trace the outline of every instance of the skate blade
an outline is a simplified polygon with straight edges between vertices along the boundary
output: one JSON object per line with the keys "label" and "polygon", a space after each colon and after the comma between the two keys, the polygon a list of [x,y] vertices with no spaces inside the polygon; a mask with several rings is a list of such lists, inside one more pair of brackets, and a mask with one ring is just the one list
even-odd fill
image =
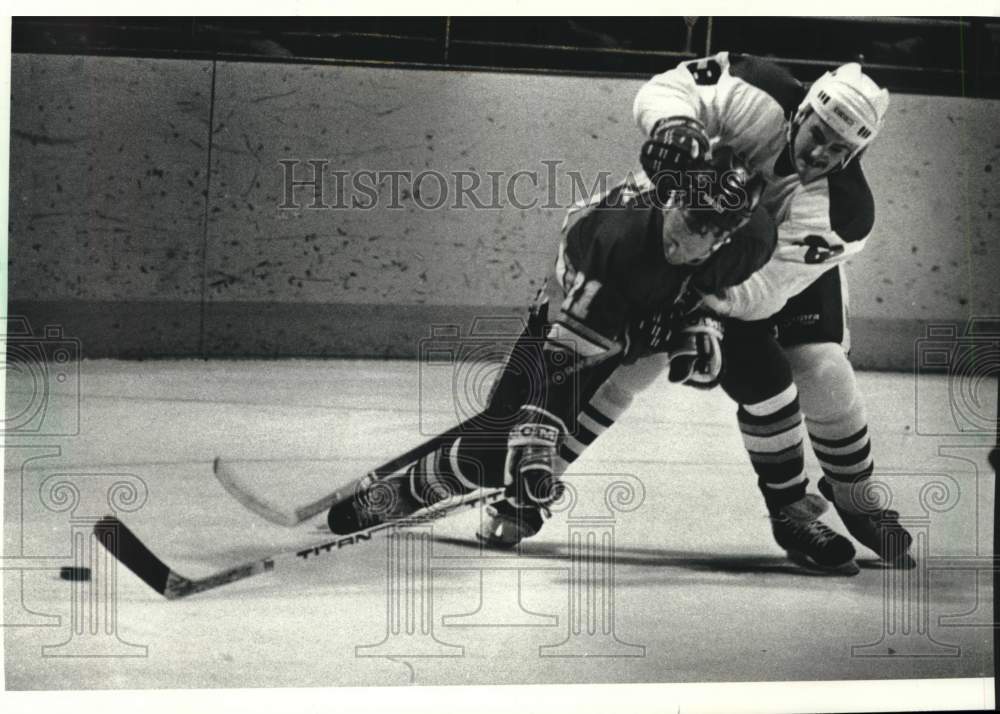
{"label": "skate blade", "polygon": [[913,556],[908,553],[904,553],[892,560],[885,560],[884,562],[890,567],[897,569],[907,570],[914,569],[917,564]]}
{"label": "skate blade", "polygon": [[500,551],[514,551],[520,543],[520,541],[512,542],[492,537],[487,537],[476,531],[475,537],[484,547]]}
{"label": "skate blade", "polygon": [[797,551],[787,550],[786,553],[790,560],[803,567],[811,571],[816,572],[852,576],[857,575],[861,570],[853,558],[841,564],[834,566],[825,566],[817,563],[803,553]]}

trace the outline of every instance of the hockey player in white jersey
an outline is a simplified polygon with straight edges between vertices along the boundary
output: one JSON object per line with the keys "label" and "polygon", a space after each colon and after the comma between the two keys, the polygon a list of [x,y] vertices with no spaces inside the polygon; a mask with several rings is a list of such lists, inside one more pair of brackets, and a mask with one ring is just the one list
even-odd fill
{"label": "hockey player in white jersey", "polygon": [[[826,568],[851,567],[846,540],[816,521],[818,497],[807,494],[802,451],[800,404],[812,445],[824,473],[818,488],[833,504],[853,537],[892,564],[910,568],[910,535],[898,524],[898,515],[873,499],[874,490],[865,488],[874,469],[865,413],[847,353],[846,284],[840,264],[863,250],[874,222],[874,202],[860,165],[860,156],[881,131],[890,97],[853,62],[825,74],[807,89],[776,64],[756,58],[726,52],[683,64],[650,80],[639,90],[634,103],[635,120],[648,136],[640,160],[647,175],[683,168],[708,146],[708,136],[718,137],[769,181],[762,202],[778,223],[778,246],[769,264],[723,296],[706,296],[706,304],[719,314],[744,322],[742,327],[729,331],[724,346],[731,368],[723,385],[739,404],[740,428],[772,518],[775,538],[796,560]],[[767,345],[771,329],[776,329],[781,350]]]}

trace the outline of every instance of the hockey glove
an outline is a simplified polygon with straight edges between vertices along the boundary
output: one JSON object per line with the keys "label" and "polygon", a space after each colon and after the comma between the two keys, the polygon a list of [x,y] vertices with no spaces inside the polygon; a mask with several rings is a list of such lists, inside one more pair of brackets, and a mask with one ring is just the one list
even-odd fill
{"label": "hockey glove", "polygon": [[631,323],[625,332],[625,344],[622,364],[631,364],[643,357],[658,351],[664,351],[670,332],[666,322],[666,318],[662,312],[655,312],[647,315]]}
{"label": "hockey glove", "polygon": [[560,497],[562,488],[554,469],[558,446],[561,438],[560,428],[546,424],[529,423],[514,427],[509,434],[506,473],[506,497],[513,505],[520,508],[530,507],[545,508]]}
{"label": "hockey glove", "polygon": [[644,142],[641,149],[640,162],[645,174],[656,184],[658,176],[667,172],[682,172],[702,163],[709,152],[709,140],[702,124],[697,120],[686,117],[672,117],[659,120],[654,127],[649,139]]}
{"label": "hockey glove", "polygon": [[723,329],[720,321],[708,315],[703,314],[693,317],[676,329],[668,345],[668,351],[670,356],[669,381],[706,389],[711,389],[717,385],[721,377],[723,366],[721,343],[723,336]]}
{"label": "hockey glove", "polygon": [[696,317],[695,313],[699,309],[704,298],[699,291],[689,287],[667,312],[661,311],[651,312],[630,323],[625,331],[624,339],[625,343],[623,358],[623,364],[630,364],[647,355],[659,352],[669,352],[672,344],[671,337],[674,331]]}

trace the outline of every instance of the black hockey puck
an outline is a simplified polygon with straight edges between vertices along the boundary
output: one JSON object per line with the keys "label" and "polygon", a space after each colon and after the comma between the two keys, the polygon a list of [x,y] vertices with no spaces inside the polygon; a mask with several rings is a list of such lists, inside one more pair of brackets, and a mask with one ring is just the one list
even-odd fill
{"label": "black hockey puck", "polygon": [[64,580],[75,581],[89,581],[91,578],[91,569],[84,567],[62,567],[60,570],[60,578]]}

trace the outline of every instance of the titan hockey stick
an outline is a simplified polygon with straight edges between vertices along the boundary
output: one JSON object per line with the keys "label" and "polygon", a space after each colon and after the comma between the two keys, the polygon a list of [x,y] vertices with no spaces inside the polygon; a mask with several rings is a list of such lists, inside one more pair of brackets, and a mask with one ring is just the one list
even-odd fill
{"label": "titan hockey stick", "polygon": [[434,437],[361,476],[339,487],[331,493],[303,505],[289,509],[271,503],[254,493],[238,478],[232,465],[217,457],[213,464],[213,473],[225,490],[246,508],[272,523],[286,527],[293,527],[327,510],[335,504],[352,497],[360,489],[391,474],[434,451],[447,441],[466,430],[477,417],[473,417]]}
{"label": "titan hockey stick", "polygon": [[106,516],[95,524],[94,533],[100,543],[121,563],[155,591],[170,601],[210,590],[264,573],[270,572],[281,566],[327,553],[335,553],[348,546],[370,540],[373,535],[382,531],[419,525],[465,509],[475,508],[497,502],[505,497],[503,488],[479,492],[453,503],[437,504],[399,521],[384,522],[363,530],[292,551],[286,551],[217,572],[202,578],[190,579],[174,571],[150,550],[124,523],[112,516]]}

